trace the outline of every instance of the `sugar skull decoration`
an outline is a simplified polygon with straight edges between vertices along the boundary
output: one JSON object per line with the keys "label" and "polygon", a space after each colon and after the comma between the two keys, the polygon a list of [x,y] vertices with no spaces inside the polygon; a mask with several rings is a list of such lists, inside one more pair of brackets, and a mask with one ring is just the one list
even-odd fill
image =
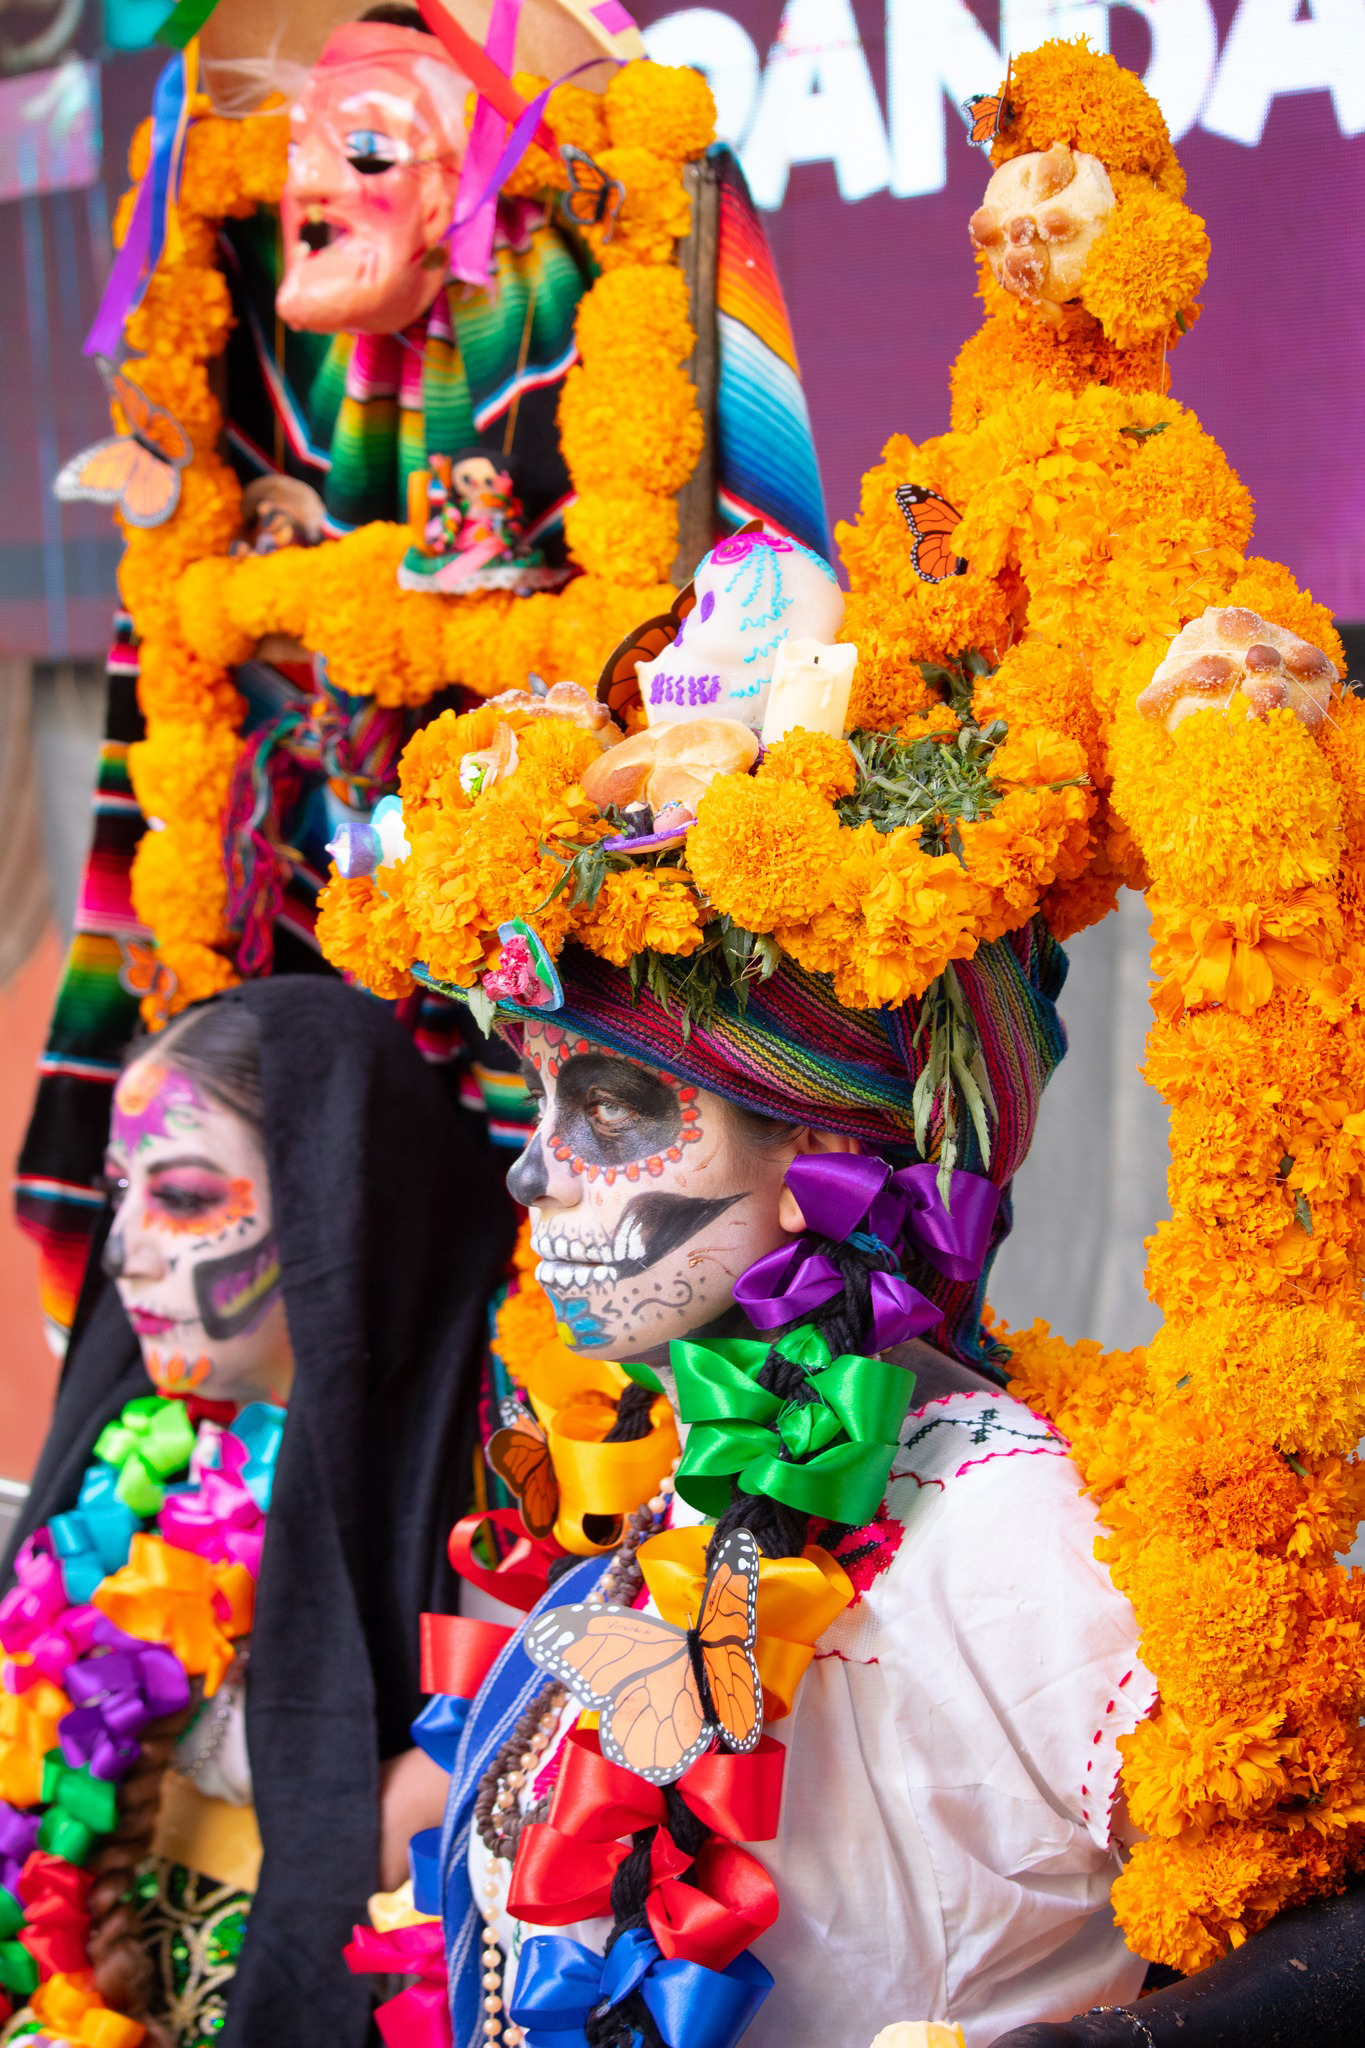
{"label": "sugar skull decoration", "polygon": [[1101,160],[1058,143],[1046,150],[1018,155],[996,169],[969,227],[974,249],[985,252],[997,284],[1016,297],[1045,308],[1057,308],[1078,297],[1087,258],[1115,207],[1115,191]]}
{"label": "sugar skull decoration", "polygon": [[448,275],[445,237],[455,217],[456,194],[466,145],[466,102],[473,88],[434,36],[386,22],[354,22],[337,29],[328,39],[292,111],[289,167],[279,209],[285,268],[276,301],[279,316],[292,328],[319,333],[397,334],[427,312]]}
{"label": "sugar skull decoration", "polygon": [[774,669],[782,643],[795,638],[830,644],[843,619],[845,602],[831,567],[817,554],[785,536],[760,531],[739,533],[720,542],[701,561],[694,579],[696,601],[671,643],[654,659],[639,663],[637,674],[645,714],[651,726],[706,718],[738,721],[755,733],[762,731]]}
{"label": "sugar skull decoration", "polygon": [[1136,704],[1145,717],[1162,722],[1168,733],[1192,713],[1214,709],[1228,711],[1241,707],[1246,717],[1263,719],[1273,710],[1289,708],[1312,731],[1323,722],[1337,673],[1324,651],[1245,607],[1212,607],[1182,629]]}
{"label": "sugar skull decoration", "polygon": [[432,455],[429,468],[413,474],[409,487],[409,522],[414,538],[398,569],[399,587],[453,594],[492,589],[511,589],[519,594],[554,587],[566,580],[570,570],[545,567],[542,552],[529,546],[524,536],[521,504],[515,493],[512,475],[497,454],[474,446],[452,456]]}

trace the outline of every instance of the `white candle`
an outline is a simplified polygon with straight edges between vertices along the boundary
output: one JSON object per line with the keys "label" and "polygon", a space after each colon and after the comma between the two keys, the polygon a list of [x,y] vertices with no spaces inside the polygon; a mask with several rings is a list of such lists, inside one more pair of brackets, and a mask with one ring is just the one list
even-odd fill
{"label": "white candle", "polygon": [[771,745],[797,727],[838,737],[843,737],[858,651],[853,645],[823,643],[813,638],[788,638],[777,649],[761,734],[764,745]]}

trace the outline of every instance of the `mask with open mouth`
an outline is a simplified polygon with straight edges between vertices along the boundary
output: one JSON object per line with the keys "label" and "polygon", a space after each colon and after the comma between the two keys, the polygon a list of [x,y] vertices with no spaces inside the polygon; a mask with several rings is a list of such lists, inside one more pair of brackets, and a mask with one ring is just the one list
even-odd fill
{"label": "mask with open mouth", "polygon": [[725,1100],[552,1024],[525,1026],[523,1046],[527,1082],[543,1102],[540,1126],[508,1178],[512,1195],[530,1208],[538,1280],[556,1309],[565,1340],[584,1353],[632,1356],[710,1324],[732,1307],[734,1282],[749,1265],[785,1239],[778,1213],[783,1176],[795,1147],[755,1143],[751,1126]]}
{"label": "mask with open mouth", "polygon": [[291,114],[290,162],[279,213],[285,261],[276,307],[287,325],[310,332],[398,333],[425,314],[447,276],[443,237],[451,224],[466,141],[465,106],[470,85],[434,37],[392,24],[360,22],[344,26],[330,37]]}

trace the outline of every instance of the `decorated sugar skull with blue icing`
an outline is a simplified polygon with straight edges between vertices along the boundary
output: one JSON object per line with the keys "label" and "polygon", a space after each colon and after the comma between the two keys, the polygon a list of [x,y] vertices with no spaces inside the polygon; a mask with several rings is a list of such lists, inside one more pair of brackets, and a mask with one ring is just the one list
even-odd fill
{"label": "decorated sugar skull with blue icing", "polygon": [[830,564],[795,540],[769,532],[739,533],[722,541],[702,559],[694,579],[696,603],[674,640],[655,660],[639,663],[638,678],[648,721],[651,725],[706,716],[732,719],[760,731],[777,651],[788,636],[831,642],[843,618],[845,602]]}

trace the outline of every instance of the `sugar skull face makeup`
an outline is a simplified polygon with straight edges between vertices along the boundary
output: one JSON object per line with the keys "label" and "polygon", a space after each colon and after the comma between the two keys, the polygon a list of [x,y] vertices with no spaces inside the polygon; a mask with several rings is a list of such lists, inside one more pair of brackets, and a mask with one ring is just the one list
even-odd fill
{"label": "sugar skull face makeup", "polygon": [[466,144],[465,103],[470,86],[433,37],[386,23],[349,23],[331,36],[291,115],[290,162],[280,208],[285,273],[277,296],[277,310],[287,325],[310,332],[398,333],[426,312],[447,276],[443,237],[454,217],[456,191]]}
{"label": "sugar skull face makeup", "polygon": [[564,1341],[587,1355],[631,1357],[712,1323],[732,1307],[734,1282],[753,1262],[785,1239],[778,1213],[783,1176],[795,1148],[757,1144],[728,1103],[675,1077],[548,1024],[529,1023],[524,1034],[524,1071],[543,1108],[538,1129],[508,1178],[510,1192],[530,1209],[538,1280],[555,1306]]}
{"label": "sugar skull face makeup", "polygon": [[148,1374],[162,1391],[238,1401],[286,1398],[293,1370],[272,1221],[271,1191],[260,1135],[241,1115],[211,1100],[192,1078],[166,1066],[151,1052],[123,1073],[115,1092],[107,1171],[118,1201],[103,1259],[140,1341]]}

